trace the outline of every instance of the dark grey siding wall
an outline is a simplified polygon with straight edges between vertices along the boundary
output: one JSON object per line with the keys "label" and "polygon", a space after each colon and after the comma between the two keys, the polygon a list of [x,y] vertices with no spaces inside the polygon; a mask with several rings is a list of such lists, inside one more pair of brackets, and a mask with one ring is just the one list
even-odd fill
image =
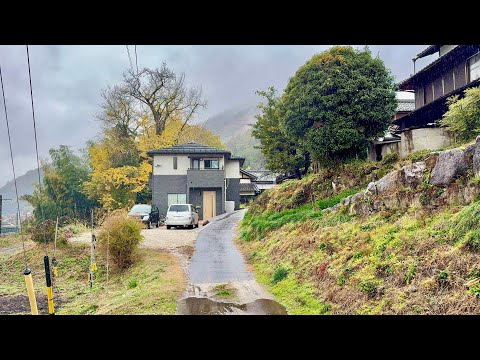
{"label": "dark grey siding wall", "polygon": [[168,207],[168,193],[187,193],[187,177],[184,175],[157,175],[153,177],[153,192],[152,196],[153,204],[157,205],[160,211],[160,214],[166,214]]}
{"label": "dark grey siding wall", "polygon": [[187,170],[187,176],[188,186],[196,188],[209,188],[224,187],[225,170]]}
{"label": "dark grey siding wall", "polygon": [[454,90],[453,79],[453,69],[446,71],[443,76],[444,82],[444,90],[445,90],[444,94],[447,94]]}
{"label": "dark grey siding wall", "polygon": [[216,191],[216,215],[221,215],[224,209],[222,208],[223,200],[222,202],[223,196],[223,188],[189,188],[189,202],[196,206],[196,207],[200,207],[198,210],[200,220],[203,220],[203,191]]}
{"label": "dark grey siding wall", "polygon": [[227,178],[226,200],[229,201],[235,201],[235,210],[238,210],[240,206],[240,179],[234,178]]}
{"label": "dark grey siding wall", "polygon": [[417,109],[423,106],[424,104],[424,87],[422,86],[420,87],[418,87],[415,91],[415,109]]}
{"label": "dark grey siding wall", "polygon": [[455,89],[457,89],[465,85],[466,85],[465,68],[465,62],[463,62],[455,66],[454,70],[455,78]]}

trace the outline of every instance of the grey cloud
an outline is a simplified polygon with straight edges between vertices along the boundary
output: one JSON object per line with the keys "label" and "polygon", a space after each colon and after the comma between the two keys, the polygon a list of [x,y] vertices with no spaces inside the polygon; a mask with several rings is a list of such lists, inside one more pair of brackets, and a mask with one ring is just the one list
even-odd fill
{"label": "grey cloud", "polygon": [[[99,91],[107,85],[121,81],[123,72],[129,67],[126,46],[93,45],[89,46],[30,46],[30,54],[40,156],[46,158],[50,148],[63,144],[71,145],[76,149],[82,148],[87,140],[95,138],[100,126],[94,119],[100,104]],[[137,49],[139,68],[160,66],[163,61],[177,72],[184,72],[189,86],[201,86],[208,107],[201,112],[197,120],[203,120],[222,111],[240,104],[255,103],[259,100],[254,92],[272,85],[281,91],[295,71],[313,55],[330,47],[326,45],[256,46],[153,46],[140,45]],[[0,61],[4,77],[17,173],[21,175],[36,166],[34,147],[32,121],[25,46],[0,46]],[[411,60],[425,45],[375,45],[370,47],[373,54],[379,54],[399,82],[413,72]],[[0,116],[0,186],[12,179],[3,109]],[[131,60],[135,64],[134,45],[130,45]]]}

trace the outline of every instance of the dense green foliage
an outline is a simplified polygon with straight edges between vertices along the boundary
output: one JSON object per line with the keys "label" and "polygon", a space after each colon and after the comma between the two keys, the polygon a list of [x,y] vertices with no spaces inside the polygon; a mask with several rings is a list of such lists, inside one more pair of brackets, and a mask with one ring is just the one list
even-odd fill
{"label": "dense green foliage", "polygon": [[480,134],[480,87],[476,87],[465,90],[463,99],[459,99],[459,96],[454,96],[448,99],[449,110],[444,114],[440,122],[444,126],[448,126],[448,130],[453,134],[457,142],[465,142],[473,139]]}
{"label": "dense green foliage", "polygon": [[300,177],[301,173],[305,173],[308,169],[309,164],[305,164],[305,157],[294,138],[280,126],[279,119],[279,112],[280,100],[276,95],[276,91],[272,86],[266,91],[257,91],[257,94],[265,98],[267,103],[258,105],[263,113],[256,115],[257,121],[253,126],[252,135],[260,140],[260,147],[265,160],[266,168],[273,171],[284,172],[293,171]]}
{"label": "dense green foliage", "polygon": [[370,140],[383,134],[394,115],[397,103],[395,97],[395,86],[393,77],[379,58],[373,58],[368,48],[361,50],[346,46],[337,46],[316,55],[298,70],[290,80],[282,96],[277,98],[272,87],[268,92],[257,92],[268,100],[266,105],[260,105],[262,113],[258,118],[253,135],[260,139],[262,151],[267,160],[267,167],[273,170],[308,171],[311,162],[324,166],[364,155]]}
{"label": "dense green foliage", "polygon": [[87,161],[82,157],[75,154],[69,146],[64,145],[60,145],[58,149],[51,148],[49,152],[51,159],[51,163],[44,163],[42,167],[44,172],[42,183],[42,193],[40,193],[40,187],[36,183],[36,188],[32,195],[24,195],[22,199],[28,201],[34,208],[34,213],[36,221],[53,220],[58,216],[62,217],[65,216],[78,219],[88,219],[91,208],[98,204],[87,197],[83,190],[82,183],[88,179],[90,171]]}

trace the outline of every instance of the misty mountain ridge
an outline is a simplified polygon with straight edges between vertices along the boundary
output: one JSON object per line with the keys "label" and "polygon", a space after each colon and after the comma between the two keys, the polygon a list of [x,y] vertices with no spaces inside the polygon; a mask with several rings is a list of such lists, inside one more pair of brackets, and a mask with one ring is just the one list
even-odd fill
{"label": "misty mountain ridge", "polygon": [[256,121],[255,115],[260,114],[260,110],[257,105],[245,104],[228,109],[207,119],[204,125],[210,130],[220,135],[222,141],[234,155],[241,156],[246,158],[243,169],[264,169],[264,160],[260,150],[255,147],[260,144],[258,140],[251,136],[252,126]]}
{"label": "misty mountain ridge", "polygon": [[[9,201],[3,201],[3,216],[8,216],[15,215],[17,211],[15,188],[13,179],[8,181],[4,186],[0,187],[0,195],[2,195],[4,199],[13,199]],[[17,182],[19,197],[20,197],[26,194],[33,195],[34,187],[34,183],[38,183],[37,168],[29,171],[23,175],[17,177]],[[33,210],[29,203],[24,201],[20,200],[20,211],[22,215]],[[43,171],[41,171],[41,175],[43,179]]]}

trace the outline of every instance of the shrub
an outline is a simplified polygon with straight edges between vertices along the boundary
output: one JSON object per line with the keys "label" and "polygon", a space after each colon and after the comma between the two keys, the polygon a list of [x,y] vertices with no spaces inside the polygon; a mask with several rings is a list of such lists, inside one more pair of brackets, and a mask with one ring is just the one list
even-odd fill
{"label": "shrub", "polygon": [[409,160],[413,163],[421,161],[424,161],[432,152],[432,150],[424,149],[426,150],[419,150],[407,155],[405,158],[405,160]]}
{"label": "shrub", "polygon": [[278,266],[274,272],[272,282],[274,284],[276,284],[286,278],[289,272],[289,269],[283,266]]}
{"label": "shrub", "polygon": [[447,102],[449,108],[440,121],[441,126],[447,126],[449,131],[452,132],[458,142],[465,142],[475,138],[480,132],[480,87],[474,87],[464,91],[465,97],[460,100],[458,95],[449,98]]}
{"label": "shrub", "polygon": [[128,288],[131,289],[136,288],[138,284],[137,279],[134,278],[132,279],[128,282]]}
{"label": "shrub", "polygon": [[412,263],[410,265],[409,263],[407,270],[405,274],[405,282],[407,285],[411,283],[415,276],[416,272],[416,264]]}
{"label": "shrub", "polygon": [[386,154],[383,158],[381,162],[383,166],[384,165],[392,164],[398,161],[399,157],[397,153],[388,153],[390,154]]}
{"label": "shrub", "polygon": [[360,281],[359,287],[362,292],[366,294],[370,297],[374,297],[378,292],[379,294],[379,281],[375,279],[366,279],[361,282]]}
{"label": "shrub", "polygon": [[55,225],[56,225],[55,221],[47,220],[43,222],[38,224],[31,223],[27,230],[31,237],[32,241],[39,243],[44,243],[45,241],[48,243],[54,240],[55,232]]}
{"label": "shrub", "polygon": [[120,269],[125,269],[131,266],[134,262],[134,255],[139,243],[142,239],[141,230],[141,224],[135,220],[127,217],[125,213],[118,213],[111,216],[105,221],[98,236],[99,246],[100,253],[106,254],[107,248],[107,237],[109,234],[109,254],[114,264]]}

